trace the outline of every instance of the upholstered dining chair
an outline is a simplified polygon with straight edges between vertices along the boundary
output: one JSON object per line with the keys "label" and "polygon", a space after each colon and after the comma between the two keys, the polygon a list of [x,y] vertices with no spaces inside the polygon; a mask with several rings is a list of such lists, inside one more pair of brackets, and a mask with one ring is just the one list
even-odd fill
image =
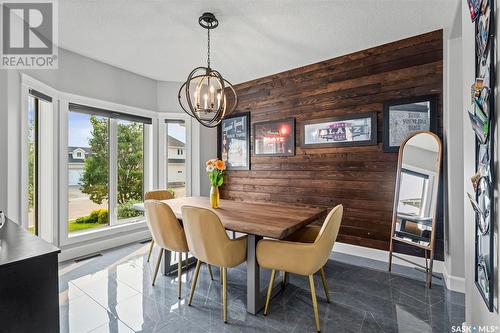
{"label": "upholstered dining chair", "polygon": [[217,215],[210,210],[206,209],[188,206],[182,206],[182,218],[186,236],[190,251],[197,259],[195,271],[192,282],[188,306],[191,305],[196,286],[198,276],[201,263],[218,266],[222,268],[223,299],[223,318],[225,323],[227,323],[227,269],[242,264],[246,259],[247,240],[245,235],[234,240],[229,238],[222,223]]}
{"label": "upholstered dining chair", "polygon": [[182,281],[181,277],[182,273],[182,254],[186,252],[186,259],[189,250],[184,230],[172,210],[166,203],[156,200],[146,200],[145,202],[146,220],[154,241],[161,248],[160,251],[154,273],[152,284],[154,285],[163,254],[165,249],[175,252],[178,252],[179,257],[178,262],[178,298],[181,299],[181,289]]}
{"label": "upholstered dining chair", "polygon": [[314,274],[319,271],[321,274],[323,285],[328,302],[329,302],[329,297],[326,279],[324,272],[323,267],[327,262],[338,234],[343,214],[343,205],[338,205],[329,213],[318,233],[316,233],[318,227],[307,227],[288,238],[288,240],[260,240],[257,246],[256,254],[259,265],[272,271],[265,304],[264,315],[267,315],[276,273],[277,270],[309,277],[309,281],[317,331],[320,332],[320,325],[314,280]]}
{"label": "upholstered dining chair", "polygon": [[[158,189],[159,190],[154,190],[146,192],[144,195],[144,200],[165,200],[172,199],[174,198],[173,194],[169,191],[168,190]],[[150,246],[147,258],[147,262],[149,262],[151,257],[155,242],[152,239]]]}

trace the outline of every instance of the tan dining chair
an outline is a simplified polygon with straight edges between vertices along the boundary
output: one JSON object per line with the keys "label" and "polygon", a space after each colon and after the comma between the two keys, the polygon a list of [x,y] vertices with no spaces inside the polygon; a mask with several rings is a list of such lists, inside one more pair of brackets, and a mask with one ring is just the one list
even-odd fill
{"label": "tan dining chair", "polygon": [[191,252],[197,260],[194,276],[193,276],[188,306],[191,305],[196,286],[198,276],[201,263],[218,266],[222,268],[223,300],[223,318],[225,323],[227,323],[227,268],[238,266],[246,260],[247,237],[243,236],[236,239],[230,239],[226,232],[224,227],[218,216],[210,210],[206,209],[188,206],[182,206],[182,217],[188,244]]}
{"label": "tan dining chair", "polygon": [[[287,241],[305,243],[314,243],[321,229],[321,225],[315,225],[311,224],[303,227],[290,235],[283,240]],[[284,289],[285,287],[288,273],[283,271],[283,275],[282,288]],[[328,293],[327,295],[327,301],[330,302]],[[321,269],[321,273],[324,274],[323,269]]]}
{"label": "tan dining chair", "polygon": [[184,230],[170,207],[166,203],[156,200],[148,200],[144,203],[147,219],[147,223],[152,235],[154,242],[161,247],[154,273],[152,284],[154,285],[163,254],[165,249],[178,253],[178,298],[181,299],[181,289],[182,281],[181,277],[182,273],[182,254],[186,252],[186,261],[187,259],[189,250]]}
{"label": "tan dining chair", "polygon": [[[310,286],[317,331],[320,332],[320,325],[314,280],[314,274],[319,271],[321,275],[323,285],[328,303],[329,301],[329,296],[326,279],[323,267],[327,262],[338,234],[343,214],[343,205],[338,205],[329,213],[319,231],[315,236],[316,227],[307,227],[293,235],[287,240],[263,240],[259,241],[256,251],[257,258],[259,265],[272,271],[265,304],[264,315],[267,315],[276,273],[276,271],[281,271],[301,275],[308,276]],[[310,241],[314,238],[313,242]]]}
{"label": "tan dining chair", "polygon": [[[144,200],[165,200],[172,199],[174,198],[173,194],[169,191],[168,190],[158,189],[160,190],[155,190],[149,191],[144,194]],[[151,242],[147,258],[147,262],[149,262],[151,257],[155,242],[154,243],[154,239],[152,239]]]}

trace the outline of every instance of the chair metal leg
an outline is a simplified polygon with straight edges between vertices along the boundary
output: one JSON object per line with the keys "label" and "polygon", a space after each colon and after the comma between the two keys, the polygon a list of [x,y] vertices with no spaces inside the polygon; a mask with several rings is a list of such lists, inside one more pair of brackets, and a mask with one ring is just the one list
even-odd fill
{"label": "chair metal leg", "polygon": [[160,251],[157,262],[154,273],[153,282],[152,280],[152,285],[154,286],[157,275],[161,262],[162,257],[164,250],[165,249],[161,248]]}
{"label": "chair metal leg", "polygon": [[152,238],[150,245],[149,251],[148,253],[147,262],[149,262],[151,257],[154,246],[154,241]]}
{"label": "chair metal leg", "polygon": [[213,274],[212,269],[210,264],[207,264],[208,269],[210,276],[211,280],[213,280]]}
{"label": "chair metal leg", "polygon": [[201,262],[198,258],[196,265],[195,272],[192,281],[191,289],[190,294],[188,305],[190,306],[191,304],[195,289],[199,271],[200,270]]}
{"label": "chair metal leg", "polygon": [[276,272],[277,271],[273,269],[272,272],[271,277],[268,288],[266,299],[265,307],[264,312],[264,316],[266,316],[268,312],[269,305],[274,283]]}
{"label": "chair metal leg", "polygon": [[316,324],[317,332],[320,332],[320,325],[318,309],[314,280],[314,275],[310,275],[309,278],[310,287],[313,306]]}
{"label": "chair metal leg", "polygon": [[283,272],[283,276],[281,286],[281,287],[283,291],[285,287],[287,282],[288,273],[284,271]]}
{"label": "chair metal leg", "polygon": [[224,268],[220,267],[220,283],[222,286],[223,282],[223,269]]}
{"label": "chair metal leg", "polygon": [[326,277],[323,267],[321,269],[320,267],[320,272],[322,280],[322,282],[326,297],[328,303],[331,303],[328,289]]}
{"label": "chair metal leg", "polygon": [[178,299],[181,299],[182,278],[182,252],[179,252],[178,255],[179,255],[178,262]]}
{"label": "chair metal leg", "polygon": [[227,323],[227,268],[225,267],[222,268],[223,284],[223,315],[224,323]]}

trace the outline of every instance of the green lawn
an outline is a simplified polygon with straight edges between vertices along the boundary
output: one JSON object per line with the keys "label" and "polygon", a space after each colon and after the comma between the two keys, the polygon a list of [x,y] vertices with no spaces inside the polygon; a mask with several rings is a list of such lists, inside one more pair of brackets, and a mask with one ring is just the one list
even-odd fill
{"label": "green lawn", "polygon": [[106,224],[90,223],[76,223],[72,221],[70,221],[68,225],[68,230],[71,234],[71,232],[86,230],[86,229],[99,228],[106,226],[108,226]]}
{"label": "green lawn", "polygon": [[[71,232],[86,230],[86,229],[99,228],[103,227],[108,225],[93,223],[75,223],[74,221],[70,221],[68,225],[68,231]],[[28,227],[28,231],[32,233],[34,233],[34,226],[30,226],[32,227]]]}

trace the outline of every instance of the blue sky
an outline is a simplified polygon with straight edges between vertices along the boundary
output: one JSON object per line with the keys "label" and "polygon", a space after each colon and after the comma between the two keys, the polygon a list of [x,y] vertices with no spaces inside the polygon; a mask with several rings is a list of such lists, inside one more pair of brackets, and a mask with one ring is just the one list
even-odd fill
{"label": "blue sky", "polygon": [[[88,147],[89,146],[88,142],[92,127],[89,120],[90,116],[89,115],[76,112],[69,112],[68,121],[69,126],[68,129],[68,146]],[[168,127],[169,136],[170,135],[179,140],[183,142],[187,141],[186,140],[185,135],[185,128],[178,124],[170,123]]]}

